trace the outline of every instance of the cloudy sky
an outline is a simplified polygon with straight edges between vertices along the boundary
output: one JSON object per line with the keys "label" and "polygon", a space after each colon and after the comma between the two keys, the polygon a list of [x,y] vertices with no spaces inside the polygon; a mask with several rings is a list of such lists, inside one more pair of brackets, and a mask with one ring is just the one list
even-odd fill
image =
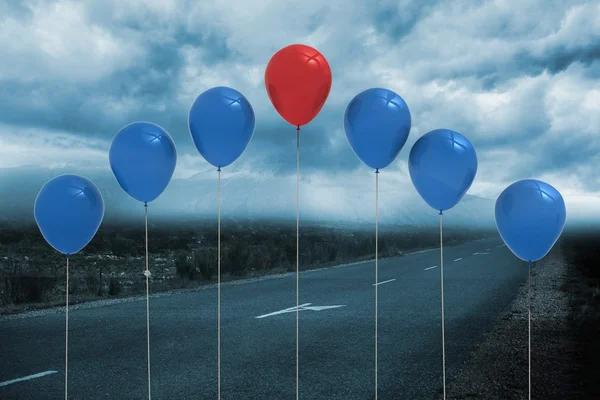
{"label": "cloudy sky", "polygon": [[[191,1],[183,0],[25,1],[0,2],[0,168],[18,177],[22,168],[58,171],[68,170],[91,177],[110,176],[107,152],[115,132],[132,121],[147,120],[163,126],[175,139],[179,155],[175,180],[212,175],[215,171],[197,154],[187,128],[187,114],[195,97],[209,88],[222,85],[236,88],[249,99],[257,116],[256,131],[247,151],[230,167],[229,172],[286,180],[295,174],[295,130],[278,116],[268,100],[263,81],[266,64],[276,50],[293,43],[308,44],[320,50],[328,60],[333,72],[333,87],[321,114],[302,130],[302,176],[344,188],[343,182],[371,182],[372,174],[354,155],[343,133],[343,114],[349,101],[359,92],[370,87],[386,87],[400,94],[411,109],[413,125],[409,138],[398,159],[385,171],[400,191],[413,191],[405,166],[409,149],[420,135],[437,128],[455,129],[471,139],[478,153],[479,171],[469,194],[494,199],[505,186],[518,179],[531,178],[546,180],[563,192],[570,216],[600,215],[600,135],[600,3],[593,1],[516,0],[435,2],[422,0],[370,1],[313,0],[291,1],[259,0],[231,1],[213,0]],[[339,198],[353,195],[337,188],[334,194]]]}

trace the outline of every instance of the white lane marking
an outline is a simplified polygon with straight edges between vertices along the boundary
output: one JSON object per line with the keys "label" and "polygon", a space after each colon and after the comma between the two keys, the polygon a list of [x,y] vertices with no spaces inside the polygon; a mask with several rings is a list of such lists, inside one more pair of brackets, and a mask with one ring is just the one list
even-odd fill
{"label": "white lane marking", "polygon": [[476,252],[472,254],[474,255],[472,256],[474,256],[482,253]]}
{"label": "white lane marking", "polygon": [[486,251],[490,251],[492,249],[488,248],[487,247]]}
{"label": "white lane marking", "polygon": [[48,375],[57,373],[57,371],[47,371],[40,373],[31,375],[16,379],[3,382],[0,382],[0,387],[6,386],[19,382],[37,378],[42,377]]}
{"label": "white lane marking", "polygon": [[429,270],[439,267],[437,265],[435,266],[430,267],[423,269],[425,270]]}
{"label": "white lane marking", "polygon": [[345,305],[335,305],[331,306],[317,306],[305,307],[300,310],[305,310],[320,311],[330,309],[345,307]]}
{"label": "white lane marking", "polygon": [[462,260],[462,258],[458,258],[454,260],[454,262]]}
{"label": "white lane marking", "polygon": [[391,279],[386,281],[385,281],[374,284],[373,285],[373,286],[377,286],[383,284],[395,281],[397,279]]}
{"label": "white lane marking", "polygon": [[476,255],[486,255],[490,254],[489,252],[485,252],[481,253],[479,252],[473,253],[474,257]]}
{"label": "white lane marking", "polygon": [[495,247],[500,248],[506,246],[505,244],[502,244]]}
{"label": "white lane marking", "polygon": [[[321,306],[309,306],[313,303],[306,303],[298,306],[298,311],[308,310],[313,311],[320,311],[328,309],[332,309],[336,308],[345,307],[345,305]],[[254,317],[258,319],[281,314],[295,312],[297,308],[295,306],[286,309]]]}
{"label": "white lane marking", "polygon": [[[290,312],[294,312],[296,310],[296,306],[294,306],[286,309],[270,313],[255,317],[256,318],[262,318],[277,315]],[[308,306],[313,303],[306,303],[301,305],[297,306],[300,308],[307,306]]]}

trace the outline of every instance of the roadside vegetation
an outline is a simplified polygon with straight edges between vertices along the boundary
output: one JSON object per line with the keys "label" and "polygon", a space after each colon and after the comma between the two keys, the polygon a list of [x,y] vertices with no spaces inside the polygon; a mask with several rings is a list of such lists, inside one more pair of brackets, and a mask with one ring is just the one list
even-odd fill
{"label": "roadside vegetation", "polygon": [[[65,258],[46,243],[35,225],[0,228],[0,312],[4,313],[64,304],[65,286]],[[142,223],[140,229],[104,224],[90,244],[81,252],[71,257],[69,293],[73,302],[145,293],[145,237]],[[216,280],[217,266],[217,226],[213,221],[194,224],[176,224],[160,223],[149,227],[151,293],[182,288],[196,287]],[[221,253],[222,281],[291,271],[295,271],[296,255],[295,223],[224,221],[222,222]],[[374,257],[375,241],[373,228],[342,228],[314,225],[300,227],[300,265],[302,270],[368,259]],[[431,228],[387,227],[380,227],[379,248],[380,258],[398,256],[406,252],[438,246],[439,230]],[[496,234],[490,231],[445,228],[444,242],[446,246]]]}

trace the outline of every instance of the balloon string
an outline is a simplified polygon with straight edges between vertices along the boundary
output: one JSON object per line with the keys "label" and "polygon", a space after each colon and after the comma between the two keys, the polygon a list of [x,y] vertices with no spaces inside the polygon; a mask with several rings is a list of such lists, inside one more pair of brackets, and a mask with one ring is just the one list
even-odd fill
{"label": "balloon string", "polygon": [[150,332],[149,309],[149,263],[148,240],[148,208],[147,203],[144,204],[145,210],[145,256],[146,266],[145,270],[146,282],[146,298],[147,340],[147,359],[148,363],[147,367],[148,377],[148,399],[151,400],[151,391],[150,368]]}
{"label": "balloon string", "polygon": [[443,265],[443,231],[442,226],[443,216],[443,212],[440,210],[440,268],[441,294],[441,306],[442,328],[442,345],[443,367],[443,399],[446,400],[446,382],[445,359],[445,338],[444,315],[444,288]]}
{"label": "balloon string", "polygon": [[528,376],[529,396],[529,400],[531,400],[531,307],[530,292],[531,270],[531,262],[529,262],[528,267]]}
{"label": "balloon string", "polygon": [[297,172],[296,177],[296,245],[297,249],[296,254],[296,400],[299,400],[299,186],[300,150],[300,126],[297,126],[297,141],[296,168]]}
{"label": "balloon string", "polygon": [[218,333],[218,399],[220,400],[221,396],[221,328],[221,253],[221,218],[220,214],[221,205],[220,201],[221,195],[220,193],[221,189],[221,170],[219,166],[218,170]]}
{"label": "balloon string", "polygon": [[68,398],[68,339],[69,305],[69,257],[67,254],[66,261],[66,302],[65,309],[66,313],[65,326],[65,400],[69,399]]}
{"label": "balloon string", "polygon": [[375,234],[376,238],[375,249],[375,400],[377,400],[378,396],[378,221],[379,217],[378,206],[378,196],[379,176],[379,172],[377,168],[376,173],[376,230]]}

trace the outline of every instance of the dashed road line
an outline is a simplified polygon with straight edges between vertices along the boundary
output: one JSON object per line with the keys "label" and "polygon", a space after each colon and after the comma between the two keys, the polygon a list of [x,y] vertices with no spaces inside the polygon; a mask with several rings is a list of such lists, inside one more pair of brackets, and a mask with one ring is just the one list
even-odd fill
{"label": "dashed road line", "polygon": [[32,379],[39,378],[44,376],[54,374],[58,372],[56,371],[47,371],[43,372],[27,376],[3,382],[0,382],[0,387],[8,386],[8,385]]}

